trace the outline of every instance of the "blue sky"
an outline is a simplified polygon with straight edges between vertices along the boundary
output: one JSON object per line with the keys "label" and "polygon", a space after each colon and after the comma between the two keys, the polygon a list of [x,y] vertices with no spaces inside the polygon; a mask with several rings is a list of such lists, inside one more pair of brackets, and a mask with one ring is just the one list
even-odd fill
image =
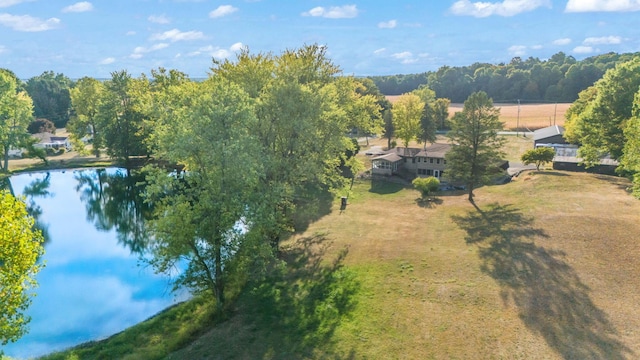
{"label": "blue sky", "polygon": [[113,71],[125,69],[135,76],[158,67],[181,70],[192,77],[206,77],[212,58],[232,58],[237,50],[245,46],[252,52],[276,52],[315,43],[327,46],[330,58],[346,73],[361,76],[415,73],[435,70],[444,65],[458,66],[481,62],[497,63],[510,61],[515,56],[546,59],[560,50],[579,59],[611,51],[620,53],[640,51],[640,0],[515,0],[493,1],[455,0],[447,1],[401,0],[387,1],[337,0],[98,0],[77,2],[62,0],[0,0],[0,67],[12,70],[21,78],[26,79],[49,70],[75,78],[86,76],[105,78]]}

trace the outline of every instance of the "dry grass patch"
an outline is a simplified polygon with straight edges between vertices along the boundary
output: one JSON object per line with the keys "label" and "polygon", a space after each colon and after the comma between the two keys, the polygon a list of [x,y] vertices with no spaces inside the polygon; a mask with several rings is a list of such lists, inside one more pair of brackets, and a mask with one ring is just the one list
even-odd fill
{"label": "dry grass patch", "polygon": [[[439,194],[440,201],[429,207],[418,206],[419,191],[393,184],[379,184],[372,189],[371,182],[356,182],[346,210],[340,212],[337,200],[330,212],[284,244],[294,274],[273,293],[279,296],[240,301],[237,314],[218,327],[176,358],[193,358],[200,355],[210,358],[260,359],[321,358],[376,359],[381,358],[432,359],[632,359],[640,357],[640,315],[636,312],[640,291],[636,284],[640,274],[640,245],[636,239],[640,229],[640,203],[626,192],[627,180],[587,173],[527,172],[510,184],[476,189],[476,208],[466,200],[466,194]],[[326,299],[341,299],[328,308]],[[259,309],[256,316],[247,309]]]}
{"label": "dry grass patch", "polygon": [[335,331],[336,351],[342,354],[355,354],[355,358],[378,358],[395,354],[404,358],[590,358],[631,359],[640,354],[640,315],[635,311],[640,292],[635,283],[640,273],[639,260],[640,246],[633,235],[640,231],[640,202],[631,198],[624,189],[628,182],[618,178],[579,173],[531,172],[512,184],[477,189],[477,210],[466,201],[464,195],[441,196],[442,203],[430,208],[416,206],[418,191],[391,187],[390,191],[370,192],[370,183],[360,183],[346,210],[340,213],[337,209],[310,227],[304,236],[314,232],[327,233],[335,249],[349,246],[344,265],[356,272],[360,284],[356,307]]}
{"label": "dry grass patch", "polygon": [[[564,125],[565,119],[564,114],[571,105],[571,103],[556,103],[526,104],[517,105],[519,104],[495,103],[494,106],[500,108],[500,120],[505,123],[505,128],[510,130],[531,131],[541,128],[553,125]],[[463,105],[459,103],[453,103],[449,108],[449,112],[450,116],[462,110]],[[385,96],[390,102],[394,103],[400,95]]]}

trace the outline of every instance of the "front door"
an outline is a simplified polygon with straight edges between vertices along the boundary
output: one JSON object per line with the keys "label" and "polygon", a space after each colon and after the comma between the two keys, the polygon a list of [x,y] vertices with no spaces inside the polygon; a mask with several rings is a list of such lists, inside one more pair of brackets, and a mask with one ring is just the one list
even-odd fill
{"label": "front door", "polygon": [[439,178],[440,176],[440,171],[438,170],[434,170],[434,177]]}

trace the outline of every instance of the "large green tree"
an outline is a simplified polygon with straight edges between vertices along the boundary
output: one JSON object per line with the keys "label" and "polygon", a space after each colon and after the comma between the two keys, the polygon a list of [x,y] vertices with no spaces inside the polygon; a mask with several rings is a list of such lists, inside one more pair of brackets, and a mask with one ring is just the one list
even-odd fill
{"label": "large green tree", "polygon": [[492,100],[485,92],[477,92],[470,95],[464,103],[463,110],[455,114],[451,120],[451,131],[447,134],[452,144],[452,148],[446,155],[447,166],[446,177],[453,181],[464,184],[467,188],[468,200],[473,202],[473,191],[477,186],[487,183],[492,175],[497,171],[500,160],[503,155],[502,148],[505,140],[497,134],[503,127],[503,123],[499,119],[499,109],[494,107]]}
{"label": "large green tree", "polygon": [[35,117],[40,118],[45,118],[51,120],[57,128],[64,128],[69,119],[71,104],[69,90],[72,86],[72,82],[69,78],[62,74],[56,74],[52,71],[44,71],[41,75],[31,78],[26,82],[25,89],[33,100]]}
{"label": "large green tree", "polygon": [[257,139],[252,133],[257,124],[252,100],[237,86],[215,76],[202,83],[187,83],[171,88],[172,101],[165,103],[169,110],[154,129],[157,137],[158,156],[184,167],[184,171],[171,177],[164,172],[149,177],[151,199],[157,206],[157,219],[152,221],[151,228],[155,239],[151,246],[154,256],[152,262],[158,271],[171,273],[175,264],[182,259],[186,260],[186,270],[178,277],[178,284],[187,286],[197,293],[208,293],[216,300],[219,307],[225,304],[225,291],[234,269],[242,268],[242,255],[246,253],[246,240],[255,209],[258,179],[262,171],[262,156]]}
{"label": "large green tree", "polygon": [[31,302],[31,298],[36,295],[31,291],[37,284],[35,277],[43,265],[38,263],[38,259],[43,253],[43,238],[40,232],[33,229],[34,221],[27,213],[26,205],[5,191],[0,191],[0,243],[0,343],[4,345],[17,340],[27,332],[27,326],[30,318],[24,314]]}
{"label": "large green tree", "polygon": [[3,157],[3,164],[0,168],[4,171],[8,171],[9,150],[12,148],[19,148],[29,137],[27,130],[28,126],[33,118],[32,113],[33,106],[31,99],[25,91],[18,91],[18,79],[11,73],[0,69],[0,145]]}
{"label": "large green tree", "polygon": [[633,108],[633,115],[627,122],[624,129],[625,143],[623,150],[623,155],[621,159],[621,164],[624,170],[632,175],[633,183],[633,195],[640,198],[640,90],[636,93]]}
{"label": "large green tree", "polygon": [[423,143],[425,148],[426,148],[428,142],[431,143],[435,142],[436,138],[435,105],[436,100],[434,91],[428,88],[423,86],[412,92],[413,94],[418,95],[424,104],[422,115],[420,121],[420,132],[417,138],[419,142]]}
{"label": "large green tree", "polygon": [[80,140],[92,138],[93,148],[93,152],[97,158],[100,154],[103,140],[102,128],[101,130],[98,125],[98,115],[102,104],[102,100],[105,92],[105,88],[102,82],[90,77],[83,77],[77,81],[74,87],[70,89],[70,96],[74,115],[68,125],[68,129],[78,145],[85,144]]}
{"label": "large green tree", "polygon": [[[238,85],[248,94],[256,104],[257,124],[252,130],[261,148],[260,160],[265,168],[260,178],[262,214],[260,224],[254,225],[254,230],[262,232],[264,237],[268,238],[276,250],[282,236],[294,230],[294,216],[298,207],[317,202],[316,198],[309,197],[310,190],[340,189],[348,182],[342,175],[341,164],[351,168],[357,167],[358,161],[353,157],[347,160],[348,150],[354,151],[355,145],[346,135],[348,130],[355,125],[350,115],[359,108],[371,109],[368,97],[357,94],[358,84],[354,78],[340,76],[341,70],[327,58],[325,46],[310,45],[299,49],[288,50],[279,55],[263,54],[252,55],[246,49],[240,53],[235,61],[214,62],[213,74]],[[368,103],[358,104],[360,100]]]}
{"label": "large green tree", "polygon": [[447,123],[449,115],[450,100],[446,98],[438,98],[435,102],[433,107],[434,115],[434,120],[437,125],[438,129],[444,129],[447,127]]}
{"label": "large green tree", "polygon": [[581,143],[579,154],[587,166],[596,165],[602,156],[608,154],[615,159],[619,160],[622,156],[625,143],[624,129],[626,124],[632,116],[634,97],[640,87],[640,56],[619,65],[607,71],[603,77],[590,88],[582,92],[577,100],[567,112],[568,121],[566,125],[569,139],[575,142]]}
{"label": "large green tree", "polygon": [[421,120],[423,115],[425,104],[418,95],[410,93],[400,96],[394,104],[392,109],[393,115],[394,132],[396,137],[402,141],[404,147],[407,148],[410,142],[419,138],[422,133]]}
{"label": "large green tree", "polygon": [[149,155],[143,126],[148,115],[145,110],[147,103],[144,99],[145,95],[149,93],[149,82],[146,77],[134,78],[126,71],[112,72],[112,78],[104,83],[105,89],[97,116],[97,125],[100,129],[98,133],[94,134],[94,141],[99,138],[98,144],[103,144],[106,148],[106,152],[111,157],[123,161],[128,164],[132,156]]}

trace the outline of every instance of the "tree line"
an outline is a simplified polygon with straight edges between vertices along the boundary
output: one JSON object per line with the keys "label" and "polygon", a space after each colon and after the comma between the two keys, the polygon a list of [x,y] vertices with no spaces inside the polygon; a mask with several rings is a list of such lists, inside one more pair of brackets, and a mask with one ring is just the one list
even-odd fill
{"label": "tree line", "polygon": [[590,86],[608,70],[639,55],[640,53],[627,53],[623,54],[609,53],[590,57],[580,61],[560,51],[547,60],[531,57],[524,59],[515,56],[509,63],[492,64],[486,63],[475,63],[471,65],[458,67],[444,66],[435,71],[416,74],[381,76],[370,77],[382,93],[388,95],[398,95],[410,92],[424,85],[435,91],[438,98],[447,98],[456,103],[461,103],[473,93],[480,91],[486,92],[491,98],[498,102],[515,102],[519,99],[527,101],[562,102],[572,102],[578,98],[578,93]]}
{"label": "tree line", "polygon": [[578,153],[587,167],[597,165],[603,157],[607,156],[620,162],[617,172],[633,180],[633,194],[640,199],[640,55],[628,61],[619,64],[605,73],[603,77],[591,86],[580,92],[578,99],[571,105],[566,114],[566,130],[565,137],[572,143],[581,144]]}

